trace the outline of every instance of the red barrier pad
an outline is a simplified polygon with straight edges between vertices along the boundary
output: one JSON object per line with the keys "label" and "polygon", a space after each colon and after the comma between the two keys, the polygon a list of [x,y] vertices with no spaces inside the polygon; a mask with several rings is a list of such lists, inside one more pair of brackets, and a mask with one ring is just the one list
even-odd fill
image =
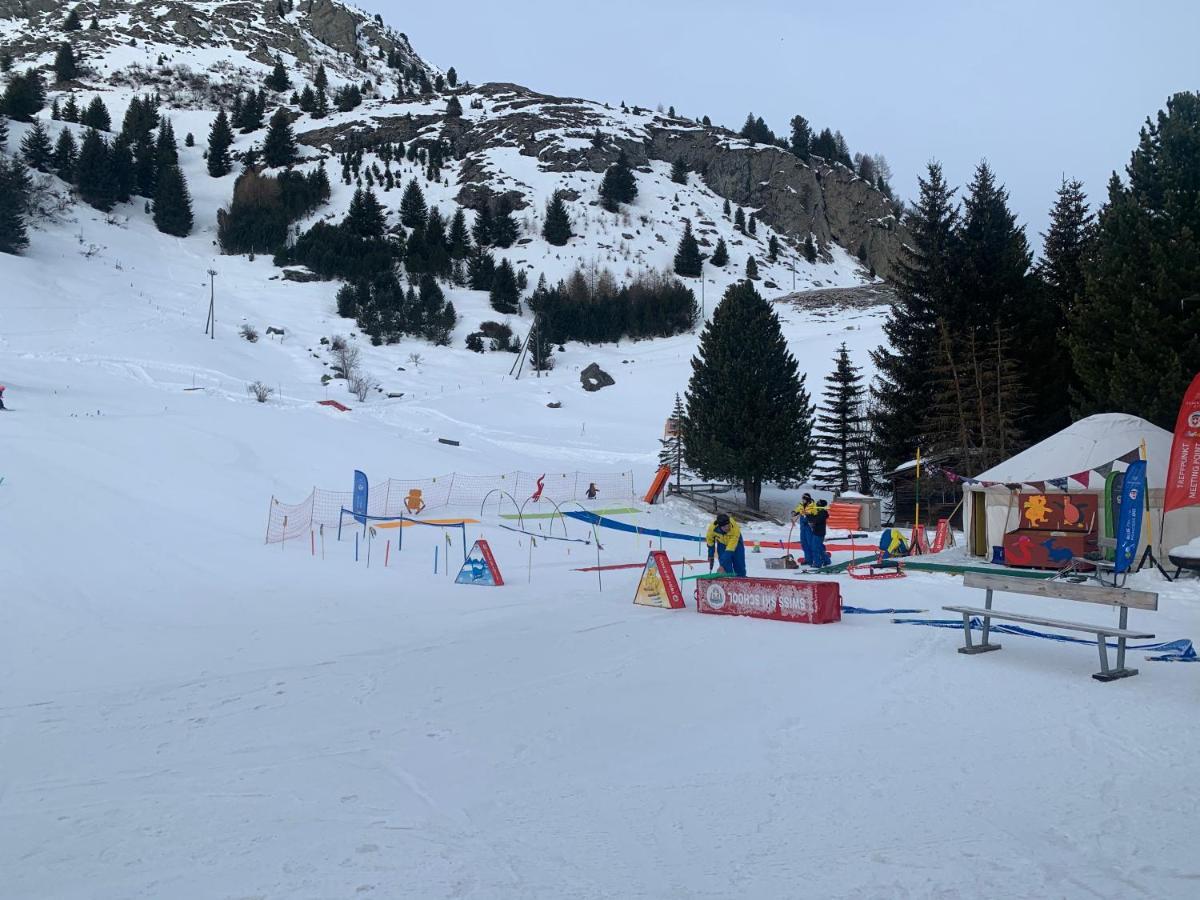
{"label": "red barrier pad", "polygon": [[786,579],[752,578],[736,578],[703,579],[697,581],[695,595],[697,610],[702,613],[747,616],[777,620],[820,624],[841,621],[841,601],[839,584],[832,581],[801,581]]}

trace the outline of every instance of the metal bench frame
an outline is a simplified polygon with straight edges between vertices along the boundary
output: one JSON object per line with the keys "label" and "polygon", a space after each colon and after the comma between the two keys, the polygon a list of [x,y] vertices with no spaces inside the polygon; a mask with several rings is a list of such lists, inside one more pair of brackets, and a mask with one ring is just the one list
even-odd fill
{"label": "metal bench frame", "polygon": [[[1127,641],[1131,639],[1152,639],[1156,635],[1128,630],[1128,611],[1130,607],[1156,611],[1159,597],[1156,593],[1103,586],[1094,586],[1048,581],[1036,581],[1008,576],[969,572],[964,575],[964,586],[986,590],[984,609],[961,606],[945,606],[944,610],[960,613],[963,619],[964,645],[957,652],[972,655],[1001,649],[1001,645],[989,641],[992,618],[1022,622],[1055,628],[1097,634],[1101,671],[1092,676],[1098,681],[1109,682],[1138,674],[1138,670],[1126,666]],[[993,591],[1087,602],[1118,607],[1118,623],[1115,627],[1063,621],[1025,614],[1004,612],[993,608]],[[971,616],[983,616],[982,641],[975,644],[971,632]],[[1116,668],[1109,666],[1107,637],[1117,637]]]}

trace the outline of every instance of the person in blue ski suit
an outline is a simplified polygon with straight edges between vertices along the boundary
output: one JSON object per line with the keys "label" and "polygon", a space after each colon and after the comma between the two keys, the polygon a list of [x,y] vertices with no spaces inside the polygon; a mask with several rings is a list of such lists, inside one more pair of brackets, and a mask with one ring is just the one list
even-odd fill
{"label": "person in blue ski suit", "polygon": [[709,567],[711,572],[715,553],[721,572],[746,577],[745,546],[737,522],[726,514],[720,513],[708,528],[706,536]]}
{"label": "person in blue ski suit", "polygon": [[826,500],[820,500],[815,504],[813,513],[805,516],[810,530],[809,548],[809,557],[811,565],[818,568],[828,566],[831,562],[831,557],[825,547],[825,537],[827,528],[828,512]]}
{"label": "person in blue ski suit", "polygon": [[792,523],[801,526],[799,535],[802,552],[802,564],[811,565],[813,560],[811,546],[812,533],[807,517],[816,512],[816,506],[811,495],[806,492],[802,497],[800,502],[792,512]]}

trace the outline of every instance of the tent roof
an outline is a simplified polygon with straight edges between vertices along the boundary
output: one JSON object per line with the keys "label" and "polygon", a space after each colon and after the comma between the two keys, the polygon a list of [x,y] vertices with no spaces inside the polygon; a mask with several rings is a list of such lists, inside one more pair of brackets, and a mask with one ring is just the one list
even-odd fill
{"label": "tent roof", "polygon": [[1125,414],[1110,413],[1094,415],[1078,421],[1059,432],[975,477],[981,480],[1012,483],[1049,480],[1089,470],[1109,462],[1138,447],[1141,440],[1145,440],[1149,459],[1148,474],[1150,487],[1161,487],[1165,484],[1167,466],[1173,437],[1171,433],[1138,417]]}

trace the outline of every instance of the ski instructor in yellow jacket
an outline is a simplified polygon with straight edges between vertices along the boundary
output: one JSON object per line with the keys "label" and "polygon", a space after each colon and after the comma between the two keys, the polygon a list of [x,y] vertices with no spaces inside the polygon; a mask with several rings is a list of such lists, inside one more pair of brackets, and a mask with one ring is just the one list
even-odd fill
{"label": "ski instructor in yellow jacket", "polygon": [[708,528],[706,536],[709,567],[711,572],[715,555],[721,572],[746,577],[745,547],[738,524],[728,514],[720,513]]}

